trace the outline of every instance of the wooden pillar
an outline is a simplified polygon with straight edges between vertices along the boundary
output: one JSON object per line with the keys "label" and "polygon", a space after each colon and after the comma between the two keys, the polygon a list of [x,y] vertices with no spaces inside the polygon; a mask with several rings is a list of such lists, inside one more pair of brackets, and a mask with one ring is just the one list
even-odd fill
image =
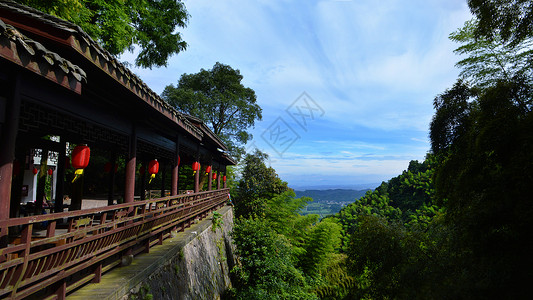
{"label": "wooden pillar", "polygon": [[[0,111],[5,117],[5,122],[1,125],[0,142],[0,220],[4,220],[9,219],[10,209],[11,190],[12,180],[13,162],[15,155],[16,138],[17,136],[21,101],[20,96],[20,75],[17,71],[12,80],[7,86],[11,89],[9,95],[7,95],[7,102],[5,107],[5,111]],[[0,228],[0,247],[3,247],[7,240],[7,228]]]}
{"label": "wooden pillar", "polygon": [[161,180],[161,197],[165,197],[165,192],[166,170],[166,164],[165,166],[163,159],[160,164]]}
{"label": "wooden pillar", "polygon": [[180,164],[179,147],[180,146],[179,135],[176,140],[175,160],[174,163],[172,170],[171,179],[171,195],[173,196],[178,195],[179,187],[179,162]]}
{"label": "wooden pillar", "polygon": [[[39,173],[37,175],[37,186],[35,206],[35,214],[39,216],[42,212],[43,206],[43,200],[45,197],[45,189],[48,169],[47,165],[48,157],[48,150],[43,148],[41,152],[41,156],[40,169]],[[81,206],[81,197],[80,200],[80,208]]]}
{"label": "wooden pillar", "polygon": [[199,182],[201,169],[199,169],[194,175],[194,192],[197,193],[199,192]]}
{"label": "wooden pillar", "polygon": [[111,168],[109,172],[108,185],[108,206],[113,205],[114,203],[114,191],[115,181],[116,175],[115,170],[117,162],[116,161],[116,155],[115,151],[112,151],[110,160],[111,164]]}
{"label": "wooden pillar", "polygon": [[146,161],[143,161],[142,164],[141,168],[145,169],[144,170],[140,176],[140,200],[145,200],[146,198],[145,190],[146,188],[145,183],[146,185],[146,180],[147,166],[148,165]]}
{"label": "wooden pillar", "polygon": [[15,155],[18,166],[19,172],[13,176],[12,181],[11,195],[10,206],[10,218],[17,218],[17,213],[20,209],[20,204],[22,196],[22,189],[24,178],[25,163],[26,153],[20,149],[18,149]]}
{"label": "wooden pillar", "polygon": [[[227,188],[227,180],[223,182],[223,187],[224,189]],[[224,166],[224,171],[223,173],[225,177],[227,174],[226,166]]]}
{"label": "wooden pillar", "polygon": [[220,170],[217,170],[217,190],[221,189],[220,188],[221,173]]}
{"label": "wooden pillar", "polygon": [[136,160],[136,151],[137,141],[136,134],[135,125],[133,125],[131,134],[129,140],[129,148],[128,159],[126,164],[125,175],[125,184],[124,203],[130,203],[134,202],[135,182]]}
{"label": "wooden pillar", "polygon": [[212,180],[213,168],[211,167],[210,171],[209,169],[208,178],[208,185],[207,190],[210,191],[212,190]]}
{"label": "wooden pillar", "polygon": [[81,210],[82,205],[83,191],[83,185],[84,177],[83,175],[78,177],[73,183],[72,181],[71,192],[71,203],[68,211]]}
{"label": "wooden pillar", "polygon": [[[194,174],[194,193],[198,193],[199,191],[199,183],[201,168],[201,164],[200,164],[198,169]],[[200,144],[197,145],[196,161],[200,163]]]}
{"label": "wooden pillar", "polygon": [[66,141],[61,136],[60,144],[60,148],[58,154],[58,160],[56,174],[56,182],[55,199],[55,203],[54,210],[56,213],[63,212],[63,202],[64,192],[65,170],[65,163],[67,158],[66,155]]}

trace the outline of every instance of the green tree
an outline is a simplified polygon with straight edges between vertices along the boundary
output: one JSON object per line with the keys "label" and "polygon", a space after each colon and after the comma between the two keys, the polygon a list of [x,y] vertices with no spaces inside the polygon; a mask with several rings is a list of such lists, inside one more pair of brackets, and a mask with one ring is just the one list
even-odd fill
{"label": "green tree", "polygon": [[247,217],[253,215],[264,216],[266,207],[266,201],[284,192],[289,190],[287,183],[281,180],[273,168],[266,166],[265,162],[269,155],[257,150],[252,154],[247,154],[243,161],[243,168],[241,174],[241,178],[234,193],[235,203],[236,215]]}
{"label": "green tree", "polygon": [[[458,247],[457,252],[467,266],[461,274],[465,281],[477,280],[478,284],[471,287],[470,293],[479,297],[515,297],[520,298],[526,295],[524,278],[532,276],[533,261],[528,253],[533,252],[533,247],[524,245],[523,241],[531,239],[531,231],[524,228],[533,228],[533,212],[530,197],[530,188],[533,184],[532,172],[533,146],[533,137],[532,90],[529,85],[518,82],[502,82],[484,90],[468,104],[473,108],[465,112],[467,122],[460,122],[449,146],[443,150],[437,146],[433,151],[441,154],[442,160],[436,171],[435,182],[438,198],[445,204],[447,211],[445,219],[450,226],[454,228],[454,244]],[[432,124],[432,136],[439,136],[439,133],[434,134],[433,130],[441,128]],[[454,97],[444,98],[455,102]],[[441,114],[438,109],[436,115]]]}
{"label": "green tree", "polygon": [[138,66],[148,68],[155,66],[166,66],[170,56],[186,49],[187,45],[182,39],[180,33],[175,31],[176,27],[185,28],[189,17],[183,2],[174,0],[83,0],[16,0],[20,3],[29,6],[71,22],[79,26],[113,55],[118,55],[128,50],[133,52],[135,44],[141,49],[134,63]]}
{"label": "green tree", "polygon": [[236,221],[232,236],[237,246],[237,254],[241,262],[241,266],[236,268],[232,271],[236,276],[236,287],[232,299],[318,299],[315,295],[310,292],[303,274],[294,266],[295,260],[290,244],[286,238],[272,230],[267,220],[260,218],[240,218]]}
{"label": "green tree", "polygon": [[477,36],[483,36],[489,38],[500,36],[504,42],[510,42],[513,44],[518,44],[524,39],[533,37],[533,2],[525,0],[468,0],[468,4],[472,12],[479,20],[479,24],[476,29]]}
{"label": "green tree", "polygon": [[218,62],[209,70],[202,69],[196,74],[183,74],[179,80],[177,86],[171,85],[165,87],[162,96],[168,103],[184,112],[197,117],[209,125],[213,132],[217,135],[226,143],[233,157],[240,158],[244,152],[244,145],[253,137],[247,130],[254,125],[256,120],[262,120],[262,109],[256,102],[256,96],[253,90],[244,86],[241,82],[243,78],[239,71]]}
{"label": "green tree", "polygon": [[529,59],[533,57],[533,42],[531,38],[524,38],[519,42],[512,44],[506,44],[501,36],[496,34],[489,38],[482,36],[476,36],[475,31],[479,26],[479,21],[473,19],[466,22],[464,26],[450,35],[450,40],[462,44],[454,52],[460,55],[467,56],[456,64],[461,70],[460,76],[474,86],[484,88],[495,85],[500,80],[510,81],[518,78],[527,79],[529,82],[533,76],[533,62]]}

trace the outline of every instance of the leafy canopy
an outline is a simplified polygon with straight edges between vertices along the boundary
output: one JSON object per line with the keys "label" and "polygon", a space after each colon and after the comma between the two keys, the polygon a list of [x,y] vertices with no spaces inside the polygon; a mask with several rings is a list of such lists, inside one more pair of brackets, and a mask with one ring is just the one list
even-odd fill
{"label": "leafy canopy", "polygon": [[523,39],[533,37],[533,2],[526,0],[467,0],[472,13],[479,19],[479,24],[476,29],[476,35],[491,38],[499,35],[503,40],[503,42],[510,42],[514,44],[520,43]]}
{"label": "leafy canopy", "polygon": [[484,88],[495,85],[498,81],[503,80],[509,81],[518,78],[527,79],[529,82],[533,77],[533,61],[529,58],[533,58],[533,40],[529,37],[521,40],[513,44],[506,44],[502,36],[498,34],[494,34],[489,38],[482,36],[475,36],[476,29],[480,27],[480,22],[475,19],[466,22],[464,26],[451,34],[449,38],[453,41],[462,44],[454,52],[457,54],[467,56],[455,65],[461,69],[460,76],[476,87],[480,88]]}
{"label": "leafy canopy", "polygon": [[218,62],[209,70],[202,69],[196,74],[183,74],[179,80],[177,86],[171,85],[165,87],[162,96],[169,104],[186,113],[199,118],[211,127],[214,133],[220,137],[227,145],[233,157],[240,158],[244,152],[244,146],[252,137],[247,129],[254,126],[256,120],[262,120],[262,109],[256,102],[256,95],[253,89],[244,86],[241,82],[243,78],[239,71]]}
{"label": "leafy canopy", "polygon": [[78,25],[87,33],[113,55],[119,55],[127,50],[134,51],[134,45],[139,46],[140,51],[135,61],[136,66],[147,68],[155,66],[166,66],[170,56],[186,49],[187,45],[179,32],[175,32],[176,27],[185,28],[189,17],[183,2],[177,0],[49,0],[45,1],[37,0],[16,0],[21,3],[66,20]]}

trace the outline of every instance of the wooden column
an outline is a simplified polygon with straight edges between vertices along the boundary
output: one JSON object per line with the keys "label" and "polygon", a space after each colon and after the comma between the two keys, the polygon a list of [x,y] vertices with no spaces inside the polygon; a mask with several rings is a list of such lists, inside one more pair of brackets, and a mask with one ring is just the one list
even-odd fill
{"label": "wooden column", "polygon": [[212,190],[212,175],[213,171],[212,168],[213,170],[212,166],[210,170],[209,169],[208,178],[208,185],[207,190],[210,191]]}
{"label": "wooden column", "polygon": [[[9,95],[7,95],[7,101],[5,111],[0,112],[5,115],[5,121],[1,128],[0,139],[0,220],[4,220],[9,219],[11,191],[13,164],[18,127],[21,103],[20,94],[20,74],[17,72],[13,77],[12,82],[7,86],[11,88]],[[0,246],[3,246],[3,243],[6,242],[7,232],[6,228],[2,228],[0,232]]]}
{"label": "wooden column", "polygon": [[179,153],[179,148],[180,144],[179,135],[176,140],[175,160],[174,163],[172,170],[171,179],[171,195],[173,196],[178,195],[179,187],[179,160],[180,162]]}
{"label": "wooden column", "polygon": [[143,160],[141,168],[144,168],[144,173],[143,171],[141,175],[140,173],[140,200],[145,200],[146,198],[145,192],[146,186],[146,173],[148,172],[147,168],[148,164],[145,160],[144,162]]}
{"label": "wooden column", "polygon": [[114,193],[115,177],[116,175],[115,170],[117,162],[116,161],[116,155],[115,151],[112,151],[110,160],[111,164],[111,168],[109,172],[108,185],[108,206],[113,205],[114,203]]}
{"label": "wooden column", "polygon": [[56,174],[56,182],[55,199],[55,203],[54,210],[57,214],[57,212],[63,212],[63,202],[64,192],[65,170],[65,163],[67,158],[66,155],[66,142],[62,136],[60,139],[60,148],[58,154],[58,160]]}
{"label": "wooden column", "polygon": [[136,154],[137,156],[136,150],[137,142],[135,126],[134,124],[132,127],[132,132],[130,136],[129,143],[129,148],[128,159],[126,164],[125,175],[125,182],[124,203],[130,203],[134,202],[135,182],[136,160]]}
{"label": "wooden column", "polygon": [[161,160],[160,165],[161,179],[161,197],[165,197],[165,192],[166,170],[166,165],[164,162],[164,160]]}
{"label": "wooden column", "polygon": [[[227,188],[227,180],[223,182],[223,188]],[[223,173],[225,177],[227,173],[226,170],[226,166],[224,166],[224,170]]]}
{"label": "wooden column", "polygon": [[220,170],[217,170],[217,190],[221,189],[220,188],[221,173]]}
{"label": "wooden column", "polygon": [[20,204],[22,196],[22,189],[24,177],[25,163],[26,156],[26,152],[21,150],[22,149],[17,149],[15,156],[16,158],[16,162],[19,166],[19,173],[14,175],[12,178],[12,184],[10,206],[10,218],[16,218],[17,214],[20,210]]}
{"label": "wooden column", "polygon": [[[39,216],[42,212],[44,198],[46,197],[45,192],[46,180],[48,175],[47,174],[48,169],[47,164],[49,154],[48,150],[43,148],[41,152],[41,156],[40,169],[39,173],[37,175],[37,186],[35,202],[35,214]],[[80,208],[81,210],[81,197],[80,200]]]}
{"label": "wooden column", "polygon": [[194,192],[197,193],[199,192],[199,181],[201,169],[200,167],[200,170],[196,171],[196,173],[194,175]]}

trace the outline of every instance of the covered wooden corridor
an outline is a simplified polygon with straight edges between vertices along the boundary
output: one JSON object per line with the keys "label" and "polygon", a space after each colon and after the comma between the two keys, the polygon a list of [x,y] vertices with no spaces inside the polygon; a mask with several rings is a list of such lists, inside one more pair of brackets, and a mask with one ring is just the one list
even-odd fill
{"label": "covered wooden corridor", "polygon": [[[221,140],[203,123],[172,108],[123,65],[103,49],[76,25],[10,1],[0,1],[0,298],[21,299],[45,288],[51,298],[63,298],[68,291],[87,281],[98,281],[102,272],[118,264],[120,258],[142,252],[159,243],[174,229],[186,227],[190,222],[225,204],[228,194],[226,187],[226,166],[235,164]],[[40,214],[46,204],[45,185],[37,181],[34,211],[22,218],[20,208],[25,176],[46,172],[49,159],[54,162],[53,172],[55,180],[51,193],[52,214]],[[80,210],[85,196],[95,190],[108,193],[108,207]],[[156,199],[144,199],[154,173],[161,191],[170,190],[170,196]],[[93,156],[81,157],[89,162],[85,167],[76,155],[81,148],[89,149]],[[183,174],[190,178],[192,194],[180,196],[180,190],[187,189]],[[77,179],[72,165],[86,173]],[[71,202],[67,211],[63,202],[67,194]],[[39,171],[33,161],[37,155],[40,159]],[[114,205],[119,194],[124,203]],[[106,172],[101,176],[86,176]]]}

